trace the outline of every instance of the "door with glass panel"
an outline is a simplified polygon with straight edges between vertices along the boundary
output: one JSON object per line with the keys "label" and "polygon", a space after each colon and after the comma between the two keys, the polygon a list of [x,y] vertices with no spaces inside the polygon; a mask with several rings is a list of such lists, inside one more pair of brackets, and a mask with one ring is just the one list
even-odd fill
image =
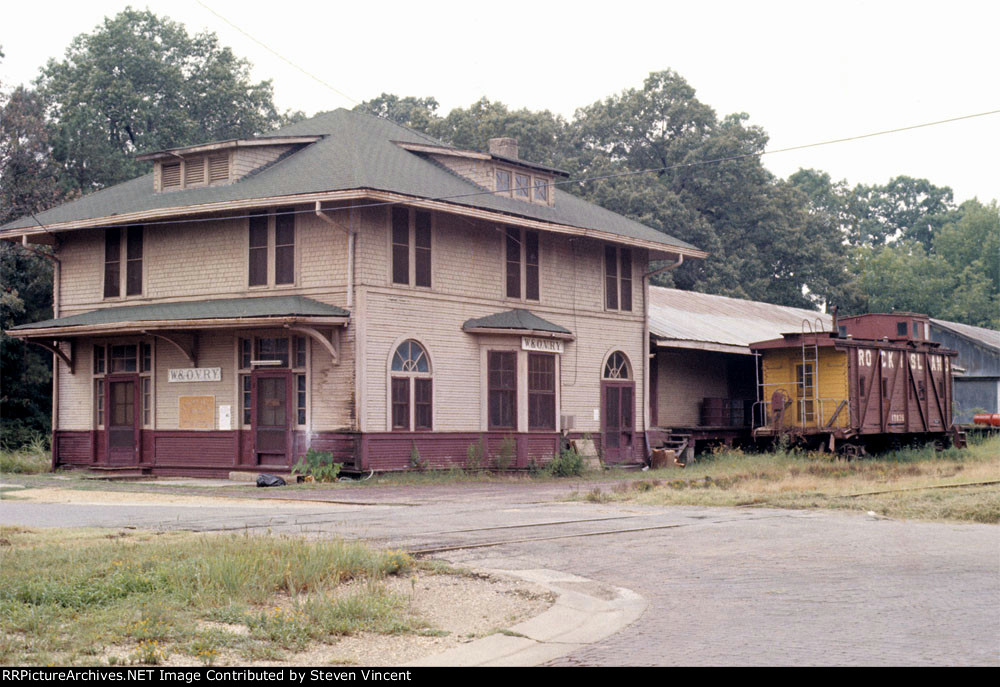
{"label": "door with glass panel", "polygon": [[292,401],[292,377],[289,371],[255,371],[251,377],[252,400],[252,428],[255,462],[259,466],[288,467],[291,450],[291,431],[293,406]]}
{"label": "door with glass panel", "polygon": [[105,428],[108,463],[117,466],[137,465],[140,459],[141,441],[139,410],[140,406],[140,387],[138,375],[112,375],[107,378],[105,388],[106,423]]}

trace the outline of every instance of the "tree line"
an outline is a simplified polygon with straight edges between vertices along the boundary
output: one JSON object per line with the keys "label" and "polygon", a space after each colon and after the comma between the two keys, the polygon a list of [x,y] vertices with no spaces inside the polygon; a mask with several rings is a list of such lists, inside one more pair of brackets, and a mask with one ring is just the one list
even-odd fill
{"label": "tree line", "polygon": [[[486,98],[444,114],[435,98],[383,94],[354,108],[392,120],[457,147],[485,150],[490,137],[516,137],[522,158],[569,171],[571,181],[563,189],[708,251],[710,256],[657,276],[660,285],[807,308],[836,305],[847,314],[904,310],[979,326],[1000,327],[1000,210],[995,199],[954,204],[952,189],[902,175],[882,185],[851,185],[819,170],[804,169],[782,180],[760,163],[769,136],[743,112],[719,116],[678,73],[668,70],[650,74],[642,85],[579,108],[570,120],[547,111],[516,110]],[[135,161],[137,153],[267,132],[305,117],[301,112],[278,112],[270,81],[252,82],[249,63],[222,45],[213,33],[189,34],[181,23],[129,8],[74,39],[61,60],[51,59],[30,87],[0,88],[0,225],[148,172],[149,164]],[[3,389],[0,404],[0,442],[17,445],[36,432],[48,432],[50,355],[0,334]],[[0,327],[51,317],[51,265],[46,256],[0,241]]]}

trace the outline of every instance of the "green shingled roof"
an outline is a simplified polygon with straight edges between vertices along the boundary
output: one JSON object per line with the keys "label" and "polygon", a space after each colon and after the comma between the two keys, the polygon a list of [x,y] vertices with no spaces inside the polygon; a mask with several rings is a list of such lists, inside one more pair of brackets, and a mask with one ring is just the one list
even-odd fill
{"label": "green shingled roof", "polygon": [[478,329],[518,330],[531,331],[540,331],[564,334],[571,334],[570,330],[547,321],[525,309],[514,309],[481,318],[469,319],[463,325],[463,330]]}
{"label": "green shingled roof", "polygon": [[282,296],[177,302],[143,305],[112,307],[50,320],[21,325],[9,331],[16,331],[59,327],[88,326],[126,322],[147,322],[180,320],[310,316],[333,317],[346,317],[350,314],[344,309],[299,296]]}
{"label": "green shingled roof", "polygon": [[[654,242],[665,246],[697,250],[694,246],[555,188],[554,208],[486,193],[478,186],[421,155],[404,149],[393,142],[443,145],[437,141],[392,122],[370,115],[341,109],[324,113],[273,132],[269,136],[322,136],[321,139],[229,185],[187,189],[156,194],[151,174],[99,191],[36,215],[38,222],[46,225],[114,217],[119,215],[227,202],[356,189],[372,189],[422,198],[447,199],[445,202]],[[0,226],[0,236],[5,230],[30,228],[38,225],[31,216]]]}

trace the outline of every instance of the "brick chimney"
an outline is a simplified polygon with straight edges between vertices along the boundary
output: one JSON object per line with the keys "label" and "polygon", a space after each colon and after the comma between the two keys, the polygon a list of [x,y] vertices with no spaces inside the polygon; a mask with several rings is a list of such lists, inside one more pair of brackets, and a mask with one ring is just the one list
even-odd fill
{"label": "brick chimney", "polygon": [[516,138],[493,138],[488,141],[489,154],[511,159],[518,159],[518,143]]}

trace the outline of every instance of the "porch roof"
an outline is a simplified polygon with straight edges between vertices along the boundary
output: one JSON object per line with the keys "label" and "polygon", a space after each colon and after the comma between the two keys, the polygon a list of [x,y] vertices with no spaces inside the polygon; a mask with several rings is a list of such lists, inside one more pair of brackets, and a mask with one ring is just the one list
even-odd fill
{"label": "porch roof", "polygon": [[342,308],[300,296],[242,298],[187,301],[108,307],[84,313],[17,326],[7,331],[8,335],[18,338],[51,337],[160,329],[189,329],[292,324],[338,325],[346,323],[350,313]]}

